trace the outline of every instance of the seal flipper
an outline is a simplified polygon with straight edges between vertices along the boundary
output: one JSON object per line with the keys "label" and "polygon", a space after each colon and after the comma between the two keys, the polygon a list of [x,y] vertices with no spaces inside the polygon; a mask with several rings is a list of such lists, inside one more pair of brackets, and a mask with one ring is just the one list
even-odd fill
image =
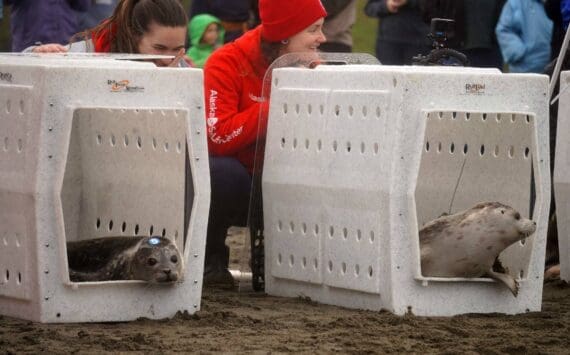
{"label": "seal flipper", "polygon": [[492,267],[491,269],[490,269],[486,272],[486,276],[501,282],[507,286],[511,291],[515,297],[517,297],[519,289],[519,282],[517,281],[511,276],[507,274],[493,271]]}

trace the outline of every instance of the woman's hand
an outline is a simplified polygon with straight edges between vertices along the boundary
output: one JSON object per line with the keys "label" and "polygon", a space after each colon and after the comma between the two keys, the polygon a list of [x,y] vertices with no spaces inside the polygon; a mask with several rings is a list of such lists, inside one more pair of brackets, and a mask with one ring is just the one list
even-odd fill
{"label": "woman's hand", "polygon": [[400,7],[404,6],[407,2],[407,0],[387,0],[386,2],[386,6],[389,12],[393,13],[397,13]]}
{"label": "woman's hand", "polygon": [[[191,60],[185,55],[185,51],[184,49],[180,49],[180,50],[176,56],[171,62],[168,66],[169,67],[180,67],[178,66],[192,67],[194,66]],[[185,62],[181,65],[179,65],[180,61],[181,61]]]}
{"label": "woman's hand", "polygon": [[34,53],[64,53],[68,52],[68,48],[65,46],[58,44],[53,43],[51,44],[40,45],[32,49],[33,54]]}

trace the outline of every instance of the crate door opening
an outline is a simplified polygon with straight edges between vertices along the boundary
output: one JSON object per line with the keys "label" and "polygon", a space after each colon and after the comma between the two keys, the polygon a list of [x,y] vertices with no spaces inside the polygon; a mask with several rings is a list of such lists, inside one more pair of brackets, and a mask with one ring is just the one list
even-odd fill
{"label": "crate door opening", "polygon": [[[450,215],[467,210],[482,202],[499,202],[517,210],[523,218],[532,219],[535,201],[542,196],[535,196],[536,170],[534,133],[535,115],[510,112],[477,112],[429,111],[422,114],[427,121],[415,194],[418,230],[431,221],[445,214]],[[444,242],[446,259],[455,258],[453,266],[462,265],[459,270],[451,271],[444,277],[426,274],[437,268],[424,265],[424,270],[420,267],[416,278],[425,281],[469,281],[492,282],[485,275],[464,277],[471,272],[460,275],[468,267],[475,269],[483,267],[474,262],[482,260],[476,249],[461,250],[462,246],[473,244],[481,245],[481,253],[487,255],[496,251],[498,242],[494,240],[463,243],[459,240],[466,236],[454,234],[446,237],[455,239]],[[499,254],[499,260],[506,272],[515,279],[523,279],[527,276],[534,237],[517,241]],[[429,241],[424,235],[418,245],[428,256],[430,247],[438,245]],[[489,220],[480,216],[481,226],[473,225],[464,227],[473,230],[489,226]],[[445,228],[443,233],[433,233],[445,239]],[[497,263],[493,269],[500,272],[500,267]],[[500,229],[497,234],[505,233],[511,233]],[[424,257],[428,263],[430,258]]]}
{"label": "crate door opening", "polygon": [[172,241],[183,256],[185,247],[184,222],[186,131],[186,110],[81,108],[74,111],[69,147],[61,196],[65,227],[65,239],[61,243],[116,236],[128,237],[145,236],[162,236]]}

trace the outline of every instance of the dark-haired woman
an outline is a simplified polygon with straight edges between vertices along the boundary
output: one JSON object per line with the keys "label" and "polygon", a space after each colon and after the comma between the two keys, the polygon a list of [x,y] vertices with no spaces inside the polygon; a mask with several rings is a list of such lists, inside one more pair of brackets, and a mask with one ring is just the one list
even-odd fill
{"label": "dark-haired woman", "polygon": [[173,55],[175,59],[160,59],[154,61],[157,66],[164,66],[179,65],[180,59],[184,58],[185,52],[185,44],[186,28],[188,20],[184,9],[179,0],[120,0],[111,17],[110,17],[97,26],[75,36],[75,38],[82,39],[67,46],[56,44],[49,44],[31,47],[25,50],[40,53],[68,52],[129,53],[161,55]]}

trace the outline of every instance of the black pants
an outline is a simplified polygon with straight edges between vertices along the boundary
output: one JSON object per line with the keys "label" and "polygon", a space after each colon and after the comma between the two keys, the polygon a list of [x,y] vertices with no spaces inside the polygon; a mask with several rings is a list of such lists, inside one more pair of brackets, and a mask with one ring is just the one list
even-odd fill
{"label": "black pants", "polygon": [[411,65],[413,57],[419,54],[425,55],[425,54],[429,53],[430,48],[426,46],[390,41],[378,40],[376,46],[376,55],[380,62],[385,65]]}
{"label": "black pants", "polygon": [[214,269],[227,268],[229,260],[229,249],[225,244],[225,240],[227,235],[227,231],[230,226],[246,226],[247,222],[248,210],[251,186],[251,177],[246,169],[237,159],[229,157],[210,157],[211,195],[211,199],[207,234],[205,262],[205,270]]}
{"label": "black pants", "polygon": [[496,68],[502,71],[503,67],[502,58],[500,50],[498,46],[490,49],[483,48],[465,49],[458,49],[467,56],[470,62],[470,66],[475,67],[483,67]]}

